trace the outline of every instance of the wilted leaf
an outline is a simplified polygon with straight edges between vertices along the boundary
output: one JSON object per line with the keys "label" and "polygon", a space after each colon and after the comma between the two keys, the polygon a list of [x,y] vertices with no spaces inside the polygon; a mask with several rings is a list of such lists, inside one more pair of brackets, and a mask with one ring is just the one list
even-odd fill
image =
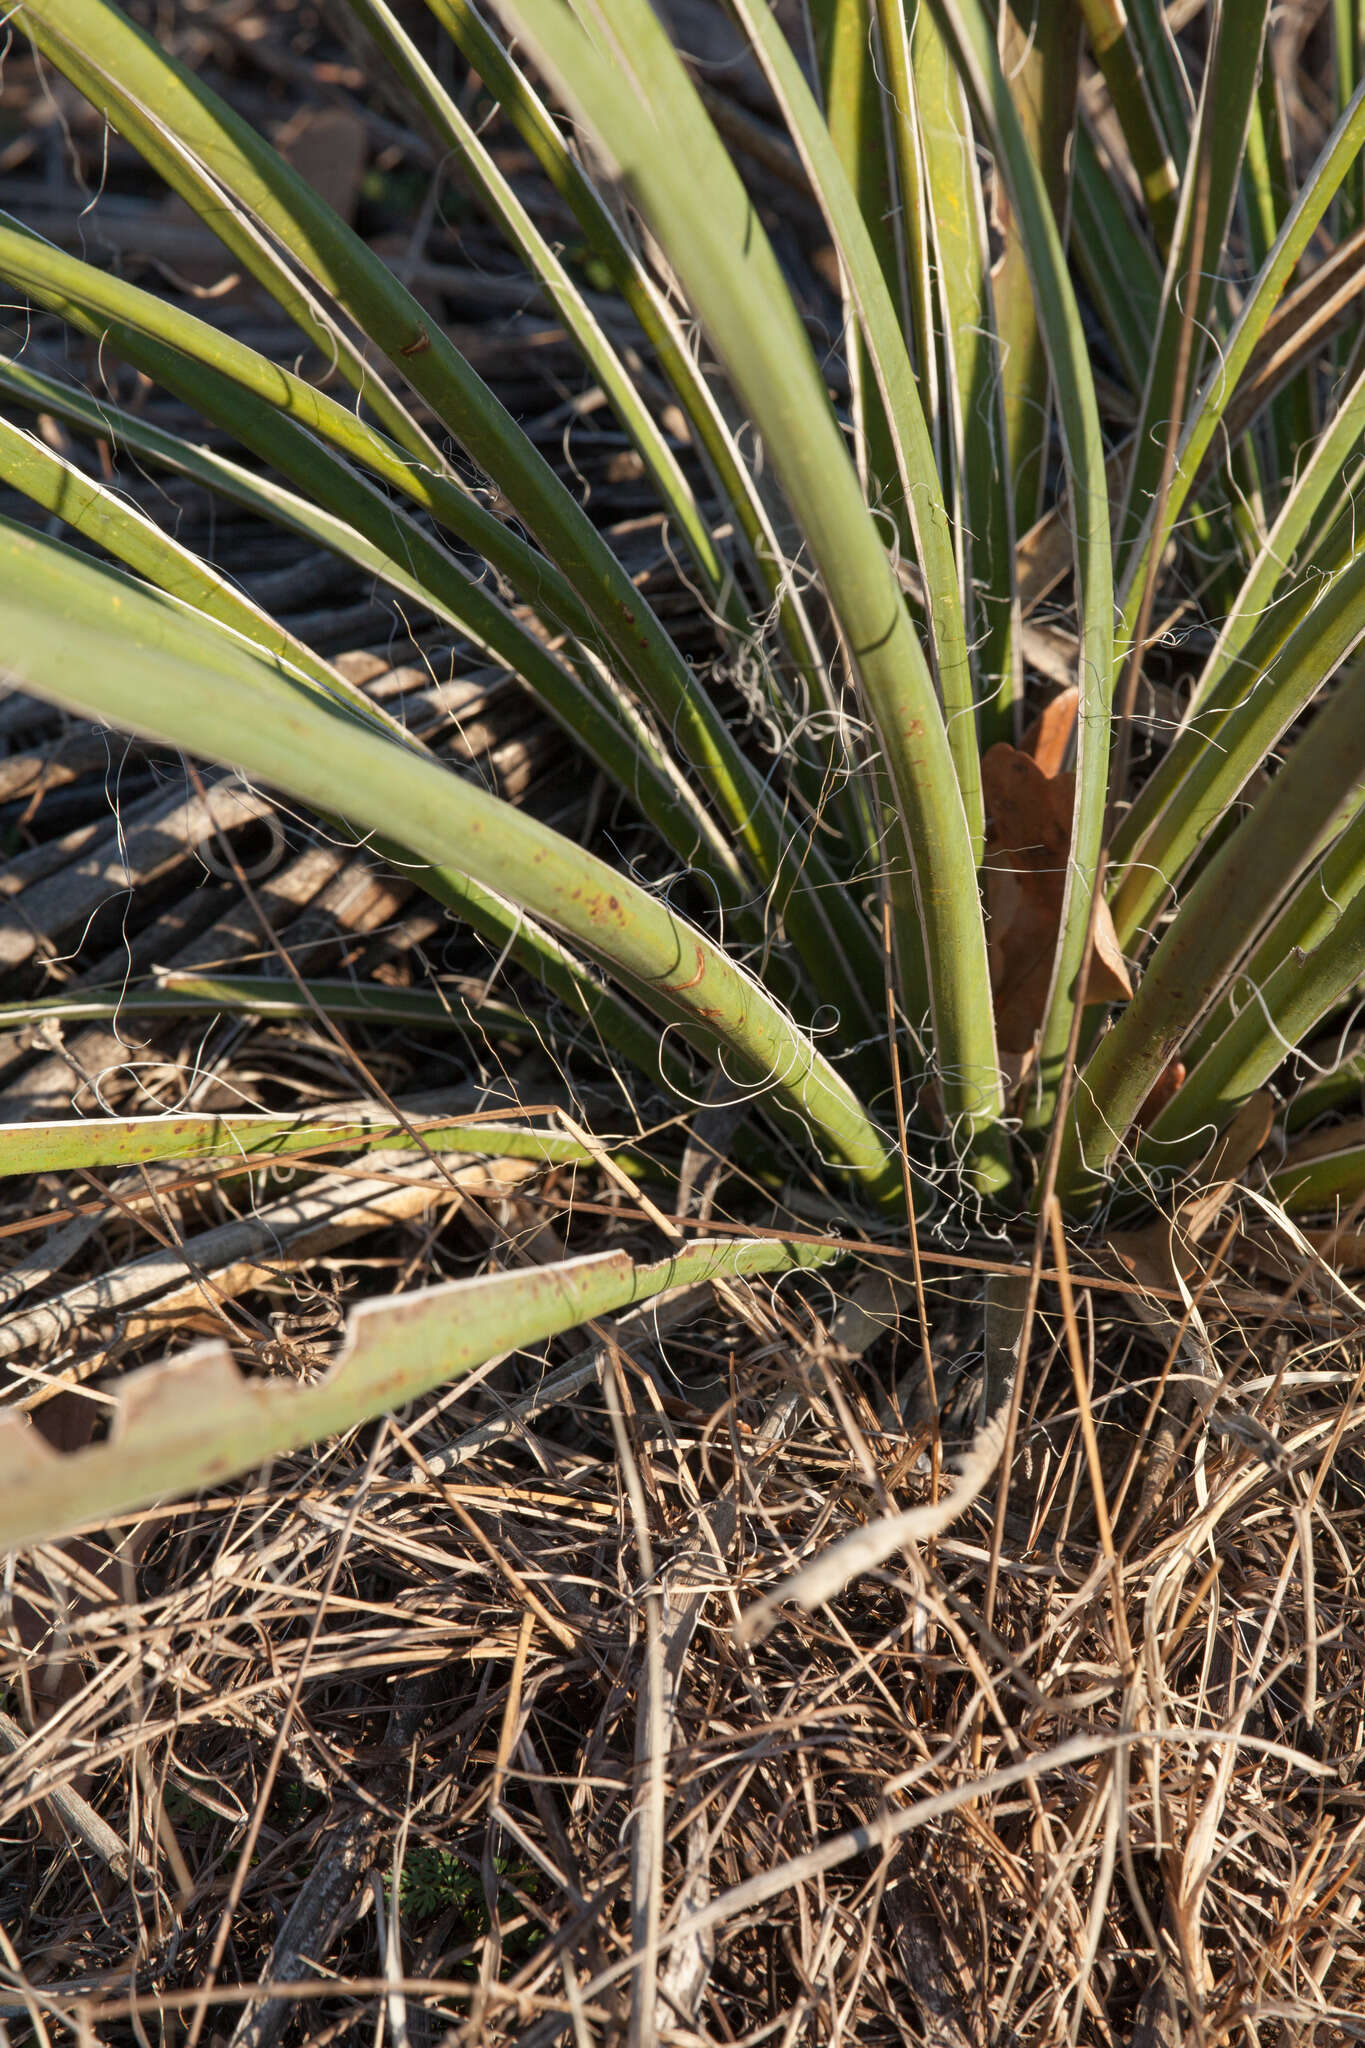
{"label": "wilted leaf", "polygon": [[[1053,698],[1027,732],[1021,749],[999,742],[983,756],[982,777],[988,824],[985,871],[991,977],[1000,1050],[1016,1054],[1026,1052],[1043,1022],[1064,898],[1075,791],[1074,775],[1061,769],[1077,712],[1078,693],[1073,687]],[[1111,1002],[1131,999],[1132,990],[1106,904],[1100,903],[1086,1002]]]}

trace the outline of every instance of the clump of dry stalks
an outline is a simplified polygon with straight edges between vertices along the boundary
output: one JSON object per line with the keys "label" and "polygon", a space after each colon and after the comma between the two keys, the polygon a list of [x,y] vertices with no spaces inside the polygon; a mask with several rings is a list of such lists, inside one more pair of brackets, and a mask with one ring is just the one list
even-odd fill
{"label": "clump of dry stalks", "polygon": [[[217,1497],[16,1560],[7,1578],[5,2022],[54,2040],[81,2023],[111,2041],[181,2026],[255,2044],[384,2025],[401,2040],[730,2039],[990,2041],[1346,2040],[1357,2032],[1362,1644],[1355,1556],[1362,1508],[1360,1300],[1289,1245],[1290,1284],[1215,1274],[1191,1317],[1117,1285],[1042,1290],[1003,1517],[994,1478],[931,1545],[893,1556],[810,1613],[782,1604],[764,1634],[742,1624],[798,1565],[870,1522],[949,1487],[993,1372],[991,1320],[1010,1279],[932,1267],[924,1299],[945,1426],[935,1473],[915,1300],[884,1258],[854,1262],[841,1283],[699,1294],[620,1322],[579,1355],[515,1358],[399,1417]],[[570,1190],[538,1181],[508,1190],[427,1180],[422,1208],[369,1220],[363,1258],[389,1271],[564,1227]],[[319,1262],[280,1260],[275,1282],[297,1297],[275,1326],[281,1363],[311,1373],[327,1358]],[[1155,1385],[1199,1378],[1193,1325],[1216,1364],[1163,1497],[1152,1499]],[[589,1188],[582,1230],[643,1239],[651,1225],[618,1191]],[[1110,1556],[1096,1523],[1084,1438],[1094,1427],[1114,1524]],[[330,1259],[339,1293],[360,1267]]]}

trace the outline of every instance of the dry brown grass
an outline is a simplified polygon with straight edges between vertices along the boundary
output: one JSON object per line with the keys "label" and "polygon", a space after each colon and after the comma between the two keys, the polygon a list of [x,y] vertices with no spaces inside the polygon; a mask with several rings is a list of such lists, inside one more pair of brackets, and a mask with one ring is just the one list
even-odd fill
{"label": "dry brown grass", "polygon": [[[80,2023],[112,2041],[191,2024],[213,1982],[212,2032],[264,2043],[289,2020],[312,2041],[383,2023],[401,2037],[497,2041],[677,2040],[906,2041],[1350,2040],[1358,2033],[1361,1697],[1362,1372],[1348,1311],[1312,1303],[1277,1308],[1270,1348],[1246,1356],[1163,1505],[1111,1577],[1098,1550],[1064,1330],[1044,1292],[990,1628],[981,1619],[992,1520],[989,1496],[925,1553],[864,1576],[811,1618],[788,1608],[764,1641],[739,1642],[734,1621],[813,1549],[926,1491],[925,1431],[892,1421],[886,1394],[918,1340],[889,1328],[863,1358],[830,1335],[828,1299],[753,1296],[742,1319],[704,1298],[656,1342],[643,1323],[590,1355],[585,1383],[563,1404],[535,1412],[546,1361],[511,1360],[483,1380],[229,1493],[15,1565],[7,1619],[31,1644],[7,1660],[19,1747],[3,1773],[10,2023],[28,2007],[55,2040]],[[1148,1335],[1102,1295],[1082,1318],[1088,1392],[1116,1476],[1161,1359]],[[980,1353],[973,1286],[949,1280],[928,1301],[940,1370]],[[1259,1303],[1209,1313],[1229,1365]],[[498,1419],[503,1433],[461,1457],[460,1437]]]}

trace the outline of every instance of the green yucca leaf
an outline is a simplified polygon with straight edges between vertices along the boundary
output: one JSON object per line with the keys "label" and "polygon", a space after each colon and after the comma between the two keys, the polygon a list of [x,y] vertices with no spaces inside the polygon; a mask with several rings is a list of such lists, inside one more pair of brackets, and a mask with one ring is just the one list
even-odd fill
{"label": "green yucca leaf", "polygon": [[[494,478],[527,526],[567,576],[585,610],[633,672],[647,661],[676,674],[680,657],[579,505],[492,393],[398,278],[255,129],[107,0],[23,0],[26,28],[53,62],[77,72],[77,80],[116,125],[128,119],[137,144],[151,146],[155,133],[174,134],[178,153],[194,158],[219,188],[217,205],[206,208],[207,223],[214,226],[225,195],[230,204],[274,235],[291,256],[382,351],[490,478]],[[262,273],[262,283],[274,290],[274,269]]]}
{"label": "green yucca leaf", "polygon": [[1285,1047],[1303,1042],[1365,971],[1365,810],[1360,810],[1314,872],[1307,876],[1234,982],[1200,1043],[1191,1047],[1189,1076],[1138,1145],[1138,1161],[1161,1165],[1182,1164],[1204,1149],[1210,1136],[1224,1129],[1243,1102],[1269,1079],[1284,1061]]}
{"label": "green yucca leaf", "polygon": [[1119,0],[1079,0],[1090,47],[1104,77],[1147,204],[1158,245],[1163,254],[1169,251],[1175,234],[1179,174],[1158,117],[1131,22]]}
{"label": "green yucca leaf", "polygon": [[1333,1132],[1333,1144],[1308,1156],[1293,1158],[1268,1176],[1266,1191],[1290,1213],[1306,1215],[1354,1210],[1365,1191],[1365,1145],[1361,1144],[1362,1130],[1360,1119]]}
{"label": "green yucca leaf", "polygon": [[[878,75],[882,59],[877,11],[860,0],[811,0],[811,38],[819,77],[823,122],[874,247],[879,268],[895,301],[904,333],[914,335],[916,314],[911,297],[892,144]],[[882,480],[896,476],[895,458],[867,345],[851,296],[851,279],[842,276],[850,409],[856,458],[868,498],[878,496]],[[937,365],[920,357],[923,403],[930,423],[938,422]],[[905,539],[905,509],[898,506],[894,514],[898,533]]]}
{"label": "green yucca leaf", "polygon": [[896,201],[893,221],[903,308],[902,325],[913,360],[919,366],[925,400],[924,409],[934,460],[935,489],[946,470],[944,401],[946,386],[938,343],[926,167],[916,108],[910,22],[901,0],[875,0],[875,34],[868,32],[866,47]]}
{"label": "green yucca leaf", "polygon": [[1085,282],[1130,387],[1140,394],[1146,376],[1161,303],[1162,273],[1150,241],[1133,222],[1111,172],[1101,159],[1089,124],[1082,118],[1075,131],[1075,161],[1072,186],[1071,256]]}
{"label": "green yucca leaf", "polygon": [[[480,646],[497,655],[530,684],[549,710],[641,805],[681,856],[710,875],[723,906],[734,906],[742,929],[746,891],[725,835],[619,690],[581,669],[575,674],[513,620],[467,571],[337,454],[358,460],[468,538],[555,614],[564,584],[552,566],[485,513],[468,523],[472,499],[407,460],[345,407],[215,329],[0,222],[0,273],[90,331],[230,430],[363,535],[398,567],[390,580],[423,591]],[[846,1014],[877,973],[877,956],[869,928],[861,918],[835,920],[830,905],[837,883],[819,848],[793,846],[757,773],[685,669],[685,691],[655,706],[661,724],[679,739],[773,892],[824,996]],[[570,594],[566,624],[590,632]]]}
{"label": "green yucca leaf", "polygon": [[[685,1099],[691,1095],[691,1079],[684,1061],[648,1026],[636,1010],[523,911],[454,869],[421,867],[422,886],[492,943],[495,951],[533,974],[570,1012],[590,1026],[603,1046],[613,1049],[645,1073],[654,1072]],[[390,560],[309,499],[297,497],[206,449],[197,449],[104,402],[93,401],[22,364],[0,359],[0,384],[30,405],[42,406],[88,430],[112,438],[152,461],[166,464],[278,522],[288,524],[418,598],[423,587],[400,574]],[[415,865],[405,851],[379,835],[373,843],[408,868]],[[374,995],[361,991],[347,997],[352,1007],[337,1014],[360,1014]],[[367,717],[383,722],[363,697],[357,703]],[[343,679],[326,672],[338,689],[349,690]],[[147,1001],[150,1005],[169,1007],[163,995]],[[407,1000],[422,1003],[420,993]]]}
{"label": "green yucca leaf", "polygon": [[364,720],[388,731],[388,723],[363,694],[208,565],[167,535],[138,509],[23,429],[0,417],[0,478],[184,604],[229,626]]}
{"label": "green yucca leaf", "polygon": [[[1248,129],[1243,175],[1243,202],[1252,270],[1261,269],[1290,212],[1294,195],[1294,175],[1282,87],[1273,61],[1264,61]],[[1315,394],[1310,376],[1302,373],[1271,399],[1265,430],[1270,444],[1267,472],[1270,510],[1278,510],[1298,468],[1300,451],[1311,447],[1315,438]]]}
{"label": "green yucca leaf", "polygon": [[1013,494],[1003,486],[1008,460],[995,303],[988,260],[988,232],[976,148],[965,98],[942,36],[927,7],[915,11],[911,34],[912,84],[919,142],[925,158],[925,193],[936,299],[938,340],[943,359],[942,436],[950,451],[954,525],[961,587],[969,606],[975,673],[983,686],[980,716],[982,746],[1017,739],[1016,717],[1022,686],[1019,608],[1015,572]]}
{"label": "green yucca leaf", "polygon": [[238,1115],[161,1116],[126,1119],[79,1119],[0,1126],[0,1177],[181,1159],[241,1161],[243,1167],[315,1152],[418,1149],[428,1152],[531,1159],[549,1164],[592,1164],[595,1155],[562,1132],[524,1128],[510,1123],[419,1117],[407,1128],[387,1116],[344,1119],[332,1113],[314,1118]]}
{"label": "green yucca leaf", "polygon": [[934,13],[943,21],[980,119],[995,148],[1028,261],[1040,329],[1048,355],[1067,476],[1076,553],[1081,636],[1076,800],[1059,939],[1038,1059],[1039,1082],[1028,1119],[1041,1125],[1050,1118],[1062,1076],[1098,869],[1107,790],[1109,717],[1114,672],[1112,559],[1105,460],[1088,346],[1047,191],[1015,110],[986,15],[978,0],[934,0]]}
{"label": "green yucca leaf", "polygon": [[1285,894],[1357,811],[1365,769],[1365,666],[1356,666],[1340,681],[1269,787],[1205,866],[1153,954],[1134,999],[1099,1043],[1080,1078],[1061,1153],[1059,1188],[1075,1202],[1094,1199],[1151,1090],[1204,1011],[1211,1006]]}
{"label": "green yucca leaf", "polygon": [[[1343,111],[1365,77],[1365,22],[1359,0],[1333,0],[1330,9],[1332,32],[1333,62],[1332,66],[1337,106]],[[1339,229],[1342,237],[1365,221],[1365,165],[1358,165],[1343,189],[1339,202]]]}
{"label": "green yucca leaf", "polygon": [[1207,345],[1206,327],[1215,292],[1215,266],[1208,253],[1223,249],[1238,189],[1238,176],[1252,112],[1269,9],[1269,0],[1239,0],[1216,8],[1214,36],[1180,198],[1178,222],[1167,265],[1160,312],[1143,393],[1120,536],[1124,551],[1133,544],[1155,499],[1165,461],[1173,412],[1187,404]]}
{"label": "green yucca leaf", "polygon": [[1194,97],[1168,21],[1164,0],[1126,0],[1126,12],[1138,62],[1151,94],[1154,111],[1179,180],[1185,172],[1194,107]]}
{"label": "green yucca leaf", "polygon": [[443,86],[385,0],[348,0],[351,9],[402,87],[412,96],[434,134],[471,179],[483,204],[542,287],[640,455],[668,511],[677,522],[710,596],[717,597],[727,582],[727,570],[690,487],[660,428],[643,402],[619,354],[563,262],[542,235],[454,97]]}
{"label": "green yucca leaf", "polygon": [[1129,553],[1120,593],[1123,612],[1117,651],[1121,658],[1132,639],[1152,550],[1161,553],[1181,515],[1230,400],[1275,307],[1335,195],[1365,143],[1365,88],[1363,84],[1327,139],[1271,251],[1246,296],[1237,319],[1187,411],[1159,532],[1153,531],[1155,507],[1147,514],[1141,535]]}
{"label": "green yucca leaf", "polygon": [[309,978],[307,999],[289,982],[259,975],[164,973],[156,983],[0,1005],[0,1028],[15,1028],[52,1019],[72,1025],[142,1015],[247,1014],[266,1019],[323,1016],[390,1028],[588,1043],[599,1056],[611,1050],[686,1101],[695,1094],[696,1076],[673,1042],[660,1042],[657,1029],[595,975],[593,970],[523,912],[454,870],[415,864],[400,847],[377,838],[373,843],[401,868],[419,873],[423,887],[493,945],[497,952],[532,974],[562,1005],[563,1015],[550,1019],[493,998],[425,989],[401,989]]}
{"label": "green yucca leaf", "polygon": [[[1216,686],[1204,695],[1152,780],[1158,795],[1142,805],[1143,836],[1125,836],[1125,871],[1113,895],[1112,910],[1120,946],[1135,952],[1191,860],[1296,718],[1304,711],[1365,633],[1365,534],[1358,536],[1356,554],[1334,575],[1324,574],[1320,597],[1278,648],[1249,641],[1244,663],[1226,665]],[[1289,621],[1271,613],[1263,632],[1269,644]]]}
{"label": "green yucca leaf", "polygon": [[984,829],[973,684],[954,546],[930,435],[911,362],[873,240],[791,48],[778,29],[765,0],[736,0],[736,15],[752,41],[801,155],[847,277],[849,294],[879,394],[908,534],[912,535],[922,572],[936,675],[976,861],[981,861]]}
{"label": "green yucca leaf", "polygon": [[[394,535],[389,579],[523,676],[569,732],[624,789],[631,790],[666,842],[713,876],[723,905],[741,905],[747,890],[731,854],[666,757],[621,704],[614,719],[595,694],[503,610],[415,525],[404,526],[383,500],[353,479],[345,479],[333,502],[346,502],[374,533]],[[31,436],[0,422],[0,474],[160,588],[240,631],[265,653],[276,654],[375,725],[388,726],[361,693],[279,628],[219,576],[102,484],[82,474]],[[260,434],[281,460],[286,431],[277,426]],[[396,566],[399,545],[408,553],[406,573]],[[220,476],[201,462],[199,477]]]}
{"label": "green yucca leaf", "polygon": [[[1365,482],[1362,444],[1365,440],[1365,373],[1364,369],[1347,390],[1304,465],[1220,629],[1215,646],[1192,690],[1185,719],[1194,720],[1229,668],[1242,664],[1254,669],[1261,664],[1251,652],[1253,641],[1259,652],[1267,648],[1263,636],[1273,616],[1279,648],[1291,626],[1317,602],[1322,577],[1337,573],[1353,552],[1352,542],[1357,500]],[[1145,785],[1133,808],[1152,805]]]}
{"label": "green yucca leaf", "polygon": [[1283,1118],[1284,1131],[1290,1135],[1304,1131],[1321,1117],[1329,1115],[1348,1103],[1360,1107],[1362,1091],[1365,1087],[1365,1044],[1357,1035],[1347,1036],[1339,1033],[1336,1041],[1320,1042],[1303,1055],[1306,1065],[1319,1069],[1296,1090],[1286,1106]]}
{"label": "green yucca leaf", "polygon": [[24,1416],[12,1409],[0,1413],[0,1549],[48,1539],[83,1524],[103,1523],[168,1495],[205,1489],[399,1407],[496,1356],[672,1291],[718,1278],[756,1276],[827,1263],[835,1254],[818,1246],[742,1240],[692,1243],[660,1261],[641,1265],[619,1251],[448,1283],[416,1295],[365,1303],[351,1315],[343,1354],[322,1379],[306,1385],[284,1376],[246,1380],[222,1344],[210,1344],[127,1377],[120,1390],[110,1441],[64,1457],[54,1453]]}
{"label": "green yucca leaf", "polygon": [[936,1045],[950,1121],[961,1134],[971,1173],[985,1189],[999,1189],[1009,1176],[999,1125],[1001,1098],[991,1016],[986,950],[967,818],[932,680],[876,523],[863,498],[803,329],[770,246],[742,186],[659,24],[642,0],[612,0],[602,23],[611,51],[601,48],[552,0],[518,0],[507,8],[567,98],[610,156],[680,278],[751,417],[809,545],[867,697],[895,804],[887,883],[896,895],[902,945],[924,942]]}
{"label": "green yucca leaf", "polygon": [[[1009,212],[1003,217],[1004,248],[996,266],[994,301],[1000,341],[1001,400],[1005,416],[1015,525],[1019,532],[1030,530],[1044,509],[1050,411],[1048,347],[1030,281],[1036,259],[1028,253],[1021,224]],[[1039,186],[1058,225],[1069,213],[1070,138],[1075,126],[1082,22],[1075,6],[1038,7],[1026,22],[1007,7],[1001,10],[998,41],[1019,124],[1037,168]]]}
{"label": "green yucca leaf", "polygon": [[[529,79],[468,0],[426,0],[427,8],[504,111],[580,227],[594,260],[602,265],[655,353],[660,369],[677,398],[725,507],[734,521],[749,570],[770,606],[790,657],[816,699],[831,703],[827,666],[798,584],[785,573],[787,564],[761,491],[741,456],[733,432],[692,351],[676,313],[623,232],[609,205],[578,163]],[[722,590],[717,595],[729,618],[745,618],[741,599]],[[363,24],[365,0],[346,0]],[[860,847],[864,840],[854,831],[849,843]]]}
{"label": "green yucca leaf", "polygon": [[[219,201],[206,207],[206,224],[217,227],[224,199],[271,231],[300,267],[383,352],[498,486],[557,568],[542,572],[544,583],[572,591],[571,631],[590,628],[706,777],[714,799],[775,901],[824,998],[845,1008],[861,995],[872,1015],[876,951],[851,919],[842,934],[821,900],[819,882],[832,887],[820,847],[811,844],[796,858],[762,783],[626,571],[556,473],[396,276],[256,131],[105,0],[25,0],[26,18],[54,63],[71,68],[117,125],[126,118],[140,143],[148,127],[177,136],[178,150],[195,158],[220,189]],[[535,589],[528,548],[466,495],[465,533],[485,557],[507,573],[512,553],[514,588]],[[333,429],[346,411],[295,378],[291,409],[314,417],[326,410]],[[161,301],[160,335],[186,332]],[[7,273],[36,292],[37,286],[6,262]],[[258,273],[273,290],[273,269]]]}
{"label": "green yucca leaf", "polygon": [[8,630],[5,660],[11,674],[59,702],[238,767],[313,805],[398,841],[420,860],[457,869],[563,932],[625,976],[629,989],[712,1057],[723,1047],[750,1084],[785,1109],[881,1204],[900,1200],[900,1163],[844,1081],[761,987],[702,934],[652,896],[573,843],[405,746],[381,738],[349,715],[331,710],[226,630],[117,573],[86,562],[59,544],[5,525],[0,567]]}
{"label": "green yucca leaf", "polygon": [[13,1029],[49,1019],[75,1024],[134,1016],[242,1012],[268,1019],[316,1016],[371,1023],[384,1028],[520,1037],[533,1031],[533,1021],[511,1002],[426,988],[405,988],[309,977],[306,998],[291,980],[270,976],[163,970],[152,984],[136,982],[113,989],[83,989],[62,995],[0,1005],[0,1028]]}
{"label": "green yucca leaf", "polygon": [[[355,464],[435,519],[469,549],[487,561],[548,618],[589,639],[592,624],[558,567],[496,519],[464,486],[410,458],[345,405],[206,322],[45,243],[0,213],[0,272],[38,301],[102,342],[252,447],[268,449],[270,460],[333,511],[341,505],[365,533],[381,518],[357,490],[344,464]],[[401,560],[409,543],[407,528],[392,552]]]}
{"label": "green yucca leaf", "polygon": [[322,356],[365,398],[368,409],[383,429],[407,454],[441,472],[446,466],[440,449],[355,343],[353,337],[288,265],[251,206],[238,205],[196,152],[192,113],[195,89],[169,57],[152,45],[155,61],[151,71],[189,88],[158,116],[155,101],[142,98],[150,67],[139,60],[148,38],[102,0],[77,0],[50,6],[43,0],[23,0],[23,26],[33,42],[137,147],[153,170],[211,224],[227,252],[266,288]]}

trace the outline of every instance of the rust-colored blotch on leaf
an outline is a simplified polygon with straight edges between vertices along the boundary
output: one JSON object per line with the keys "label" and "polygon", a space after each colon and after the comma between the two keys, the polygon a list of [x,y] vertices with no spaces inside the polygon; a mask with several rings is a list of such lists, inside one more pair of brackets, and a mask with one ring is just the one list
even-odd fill
{"label": "rust-colored blotch on leaf", "polygon": [[[985,897],[989,923],[989,955],[999,1048],[1005,1053],[1025,1053],[1043,1022],[1062,912],[1075,793],[1075,777],[1061,768],[1077,715],[1078,692],[1072,687],[1051,700],[1028,731],[1020,749],[1001,742],[987,750],[981,766],[988,827],[985,863]],[[1101,902],[1087,989],[1088,1003],[1130,1000],[1132,990],[1107,907]]]}

